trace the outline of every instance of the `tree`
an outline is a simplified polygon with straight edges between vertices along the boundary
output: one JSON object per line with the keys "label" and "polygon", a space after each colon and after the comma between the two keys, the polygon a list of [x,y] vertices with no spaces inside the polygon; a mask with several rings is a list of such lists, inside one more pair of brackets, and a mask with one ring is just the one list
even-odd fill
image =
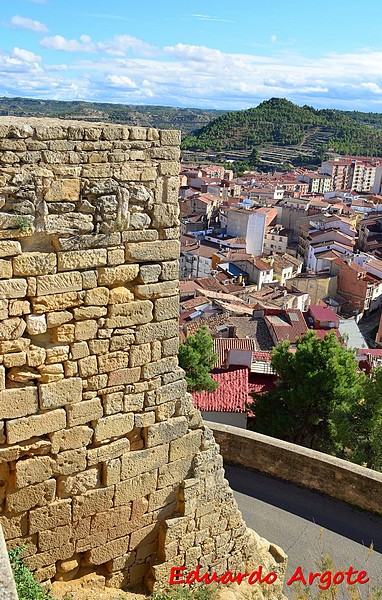
{"label": "tree", "polygon": [[218,387],[218,383],[212,379],[209,373],[213,368],[218,356],[213,351],[213,342],[210,333],[206,327],[199,328],[194,336],[189,336],[179,348],[179,363],[186,373],[186,379],[189,391],[214,391]]}
{"label": "tree", "polygon": [[362,464],[367,467],[382,471],[382,367],[373,369],[369,377],[363,376],[362,383],[363,391],[363,395],[356,404],[350,416],[347,431],[348,438],[347,440],[348,454],[347,458],[359,464]]}
{"label": "tree", "polygon": [[357,370],[357,365],[353,351],[347,349],[339,344],[334,333],[327,334],[324,339],[318,338],[314,332],[310,331],[297,342],[295,352],[290,352],[290,343],[286,341],[278,345],[272,352],[272,365],[278,377],[275,388],[263,395],[253,394],[255,402],[250,406],[256,416],[254,429],[259,432],[322,451],[343,455],[349,420],[352,409],[362,395],[362,380]]}

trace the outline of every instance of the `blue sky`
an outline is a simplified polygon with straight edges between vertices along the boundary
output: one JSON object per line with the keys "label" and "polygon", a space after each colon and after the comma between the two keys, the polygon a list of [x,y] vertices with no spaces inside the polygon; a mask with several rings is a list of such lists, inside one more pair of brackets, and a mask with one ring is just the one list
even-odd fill
{"label": "blue sky", "polygon": [[273,96],[284,97],[302,105],[382,112],[382,37],[380,31],[382,3],[378,0],[361,3],[354,0],[261,0],[215,0],[186,2],[179,0],[3,0],[0,15],[0,95],[36,98],[233,109],[247,108]]}

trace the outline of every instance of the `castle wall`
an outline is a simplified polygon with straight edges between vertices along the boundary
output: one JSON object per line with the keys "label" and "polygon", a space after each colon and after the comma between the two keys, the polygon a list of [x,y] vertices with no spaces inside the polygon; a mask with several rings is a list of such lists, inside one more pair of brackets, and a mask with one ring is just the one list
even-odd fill
{"label": "castle wall", "polygon": [[132,587],[141,581],[166,583],[172,565],[200,566],[218,571],[242,569],[254,546],[224,476],[221,458],[210,430],[205,427],[186,390],[184,373],[178,366],[178,185],[179,133],[124,126],[0,117],[0,521],[9,547],[27,545],[28,562],[39,580],[69,579],[91,570],[106,575],[108,585]]}

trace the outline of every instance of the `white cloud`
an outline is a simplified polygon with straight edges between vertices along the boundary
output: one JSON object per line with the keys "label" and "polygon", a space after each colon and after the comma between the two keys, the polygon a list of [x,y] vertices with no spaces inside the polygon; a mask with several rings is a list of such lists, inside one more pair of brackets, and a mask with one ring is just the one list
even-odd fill
{"label": "white cloud", "polygon": [[277,39],[277,36],[274,34],[273,33],[270,37],[271,44],[272,42],[273,44],[276,43]]}
{"label": "white cloud", "polygon": [[219,17],[215,16],[208,15],[202,14],[192,14],[188,16],[190,16],[199,20],[205,21],[216,22],[234,23],[234,21],[233,20],[223,19]]}
{"label": "white cloud", "polygon": [[285,52],[266,57],[253,54],[229,54],[215,48],[180,43],[159,49],[126,34],[98,43],[87,35],[71,40],[60,36],[46,37],[40,42],[43,48],[81,53],[80,57],[66,57],[66,65],[56,64],[50,58],[47,64],[33,52],[18,48],[12,53],[0,52],[0,95],[8,90],[8,94],[61,99],[77,99],[132,103],[151,103],[168,105],[210,107],[232,109],[247,108],[273,96],[286,97],[299,104],[309,104],[319,107],[332,107],[379,111],[382,107],[382,52],[367,50],[357,53],[329,54],[315,59]]}
{"label": "white cloud", "polygon": [[10,23],[13,27],[18,28],[30,30],[39,33],[44,33],[48,31],[48,27],[44,24],[39,21],[17,15],[16,15],[11,18]]}
{"label": "white cloud", "polygon": [[13,49],[13,53],[15,57],[20,59],[25,62],[30,63],[37,63],[42,61],[41,56],[37,55],[30,51],[16,47]]}
{"label": "white cloud", "polygon": [[80,36],[80,41],[73,39],[69,40],[59,35],[49,37],[45,37],[40,40],[40,45],[44,48],[63,51],[72,52],[83,52],[87,53],[90,52],[92,53],[97,52],[98,49],[96,44],[92,42],[91,37],[85,34]]}
{"label": "white cloud", "polygon": [[137,88],[137,85],[133,80],[128,77],[124,75],[111,75],[106,78],[106,81],[112,85],[112,86],[124,88],[130,88],[132,89]]}
{"label": "white cloud", "polygon": [[168,46],[164,48],[164,53],[175,58],[201,62],[212,62],[221,61],[226,56],[219,50],[210,48],[203,46],[186,45],[186,44],[179,43],[174,46]]}
{"label": "white cloud", "polygon": [[131,35],[126,34],[116,36],[110,41],[98,43],[98,48],[108,54],[115,56],[125,56],[128,50],[131,50],[134,54],[145,57],[152,57],[158,55],[159,50],[154,46],[143,41]]}

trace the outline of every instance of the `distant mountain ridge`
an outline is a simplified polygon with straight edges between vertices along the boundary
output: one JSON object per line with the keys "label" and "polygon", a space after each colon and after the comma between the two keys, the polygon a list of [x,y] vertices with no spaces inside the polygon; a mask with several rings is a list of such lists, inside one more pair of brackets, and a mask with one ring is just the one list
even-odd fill
{"label": "distant mountain ridge", "polygon": [[301,107],[285,99],[273,98],[263,102],[256,107],[245,110],[235,111],[143,105],[131,105],[77,101],[37,100],[32,99],[2,97],[0,101],[0,115],[52,117],[126,124],[167,129],[181,129],[183,138],[183,157],[197,160],[209,158],[221,162],[228,158],[246,160],[254,149],[260,158],[260,163],[271,166],[318,163],[326,152],[376,156],[382,156],[382,114],[326,109],[318,110],[306,105]]}
{"label": "distant mountain ridge", "polygon": [[14,98],[0,97],[0,116],[8,115],[26,117],[48,117],[107,122],[150,127],[154,127],[162,129],[181,129],[183,136],[205,125],[210,121],[226,112],[221,110],[188,108],[177,108],[162,106],[140,105],[131,105],[77,101],[38,100],[22,98]]}

